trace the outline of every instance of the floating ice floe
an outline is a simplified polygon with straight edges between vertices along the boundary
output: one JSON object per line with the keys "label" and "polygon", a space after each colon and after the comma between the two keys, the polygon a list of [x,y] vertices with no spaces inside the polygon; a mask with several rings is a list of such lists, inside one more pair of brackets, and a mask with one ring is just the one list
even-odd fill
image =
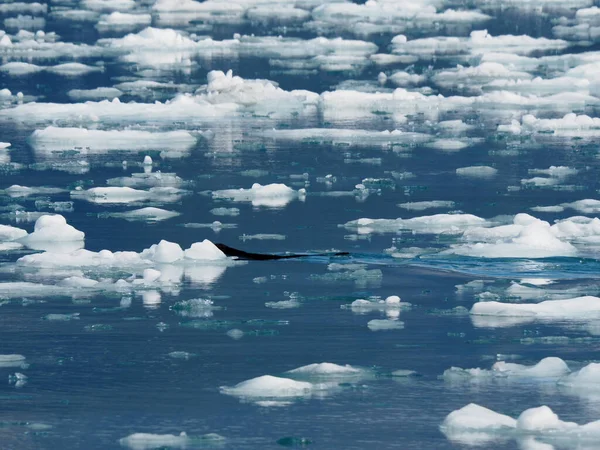
{"label": "floating ice floe", "polygon": [[222,386],[220,389],[222,393],[229,395],[245,398],[284,398],[303,397],[310,396],[313,390],[318,389],[316,386],[308,382],[300,381],[268,375],[264,375],[259,377],[244,381],[232,387]]}
{"label": "floating ice floe", "polygon": [[404,322],[400,321],[395,318],[391,319],[375,319],[371,320],[367,323],[367,327],[372,331],[383,331],[403,329],[404,327]]}
{"label": "floating ice floe", "polygon": [[451,88],[455,89],[462,86],[472,91],[479,91],[480,87],[493,81],[498,82],[506,81],[529,80],[533,76],[526,72],[512,70],[501,64],[493,62],[484,62],[479,65],[474,67],[464,67],[460,65],[455,69],[438,72],[432,77],[432,81],[437,85],[446,88]]}
{"label": "floating ice floe", "polygon": [[458,381],[465,380],[478,381],[493,378],[560,378],[570,373],[570,369],[562,359],[555,357],[547,357],[538,362],[537,364],[530,366],[502,361],[496,362],[489,370],[480,368],[466,369],[455,367],[445,370],[442,376],[444,380],[451,381]]}
{"label": "floating ice floe", "polygon": [[136,14],[126,13],[115,11],[110,14],[102,16],[95,26],[101,32],[105,32],[111,30],[125,31],[142,26],[147,26],[151,24],[152,18],[150,14]]}
{"label": "floating ice floe", "polygon": [[472,321],[475,327],[506,327],[524,324],[537,321],[546,322],[565,321],[586,322],[600,318],[600,298],[591,296],[585,296],[560,300],[549,300],[538,303],[504,303],[493,301],[475,303],[470,311]]}
{"label": "floating ice floe", "polygon": [[0,367],[4,368],[17,367],[23,367],[27,366],[25,356],[17,354],[4,354],[0,356]]}
{"label": "floating ice floe", "polygon": [[389,319],[398,319],[401,310],[410,308],[411,304],[407,302],[402,302],[399,296],[393,295],[383,299],[376,297],[365,299],[358,299],[354,301],[349,305],[342,305],[341,309],[351,309],[353,313],[359,314],[363,314],[375,311],[384,312]]}
{"label": "floating ice floe", "polygon": [[82,248],[84,244],[85,234],[67,223],[65,218],[61,215],[44,215],[37,219],[32,233],[18,239],[18,242],[30,248],[37,250],[50,250],[64,252],[68,252]]}
{"label": "floating ice floe", "polygon": [[99,87],[92,89],[73,89],[67,92],[68,97],[75,101],[82,101],[93,100],[95,101],[107,99],[108,100],[112,100],[121,96],[124,93],[118,89],[109,87]]}
{"label": "floating ice floe", "polygon": [[306,24],[305,27],[323,32],[348,32],[363,36],[369,36],[373,34],[382,34],[403,32],[407,30],[437,30],[444,27],[451,29],[470,29],[471,26],[483,23],[491,17],[478,11],[447,9],[439,12],[437,8],[442,6],[440,2],[435,1],[417,2],[411,3],[402,8],[397,8],[394,2],[380,0],[359,4],[344,2],[329,2],[316,7],[312,12],[313,21]]}
{"label": "floating ice floe", "polygon": [[521,118],[521,122],[516,121],[512,121],[510,125],[498,125],[498,131],[517,135],[527,135],[541,133],[545,137],[549,135],[551,136],[573,138],[588,138],[600,136],[600,118],[593,118],[586,115],[578,115],[574,113],[570,113],[559,119],[540,119],[530,114],[525,115]]}
{"label": "floating ice floe", "polygon": [[230,189],[214,191],[212,193],[213,199],[228,199],[235,202],[250,202],[254,206],[263,206],[275,208],[280,208],[285,206],[293,200],[296,199],[304,200],[306,192],[304,188],[296,191],[284,184],[278,183],[269,184],[264,186],[258,183],[254,183],[250,189]]}
{"label": "floating ice floe", "polygon": [[526,55],[538,51],[562,50],[570,46],[569,42],[559,39],[536,38],[526,35],[517,36],[511,35],[492,36],[485,30],[472,31],[469,38],[449,37],[437,37],[409,40],[403,35],[396,36],[392,40],[393,54],[412,54],[424,58],[430,58],[435,55],[454,56],[468,53],[475,55],[500,50],[504,52],[520,55]]}
{"label": "floating ice floe", "polygon": [[396,233],[402,230],[410,230],[418,233],[447,234],[461,234],[469,228],[489,226],[486,220],[470,214],[436,214],[436,215],[417,217],[409,219],[375,219],[363,218],[348,222],[344,226],[346,229],[355,230],[360,234],[383,233]]}
{"label": "floating ice floe", "polygon": [[198,298],[196,299],[192,299],[180,301],[174,304],[170,309],[174,311],[178,315],[182,317],[201,318],[208,318],[213,316],[213,312],[217,310],[223,309],[219,306],[215,306],[213,301],[209,299],[202,299]]}
{"label": "floating ice floe", "polygon": [[116,204],[142,202],[149,202],[170,203],[179,201],[183,195],[187,194],[187,191],[172,187],[153,187],[147,190],[141,190],[128,187],[122,187],[111,186],[107,187],[98,187],[85,190],[75,190],[70,192],[73,199],[80,199],[99,204]]}
{"label": "floating ice floe", "polygon": [[222,444],[226,439],[222,436],[215,433],[211,433],[199,436],[188,436],[185,432],[181,432],[179,435],[167,434],[139,433],[134,433],[124,438],[119,439],[119,445],[135,450],[149,450],[165,448],[184,449],[199,446],[217,446]]}
{"label": "floating ice floe", "polygon": [[383,146],[406,145],[430,141],[431,137],[427,134],[411,132],[404,132],[399,130],[387,131],[375,131],[348,129],[324,129],[304,128],[295,130],[268,130],[264,132],[264,136],[280,141],[300,141],[308,143],[332,143],[336,145],[376,145]]}
{"label": "floating ice floe", "polygon": [[150,207],[147,207],[124,212],[113,212],[103,214],[109,217],[121,218],[130,221],[139,221],[156,222],[170,219],[181,215],[178,212],[165,210],[160,208]]}
{"label": "floating ice floe", "polygon": [[419,202],[409,202],[398,204],[398,206],[404,209],[416,211],[422,211],[427,209],[444,208],[455,208],[455,201],[421,201]]}
{"label": "floating ice floe", "polygon": [[134,173],[129,177],[123,177],[111,178],[106,181],[109,186],[121,187],[140,188],[166,187],[179,188],[184,185],[184,180],[174,173],[157,172]]}
{"label": "floating ice floe", "polygon": [[590,94],[590,80],[575,77],[563,76],[549,79],[538,77],[533,78],[529,77],[525,77],[514,79],[495,79],[482,86],[483,92],[492,91],[504,91],[517,93],[523,95],[530,95],[545,96],[563,93],[569,93],[576,92],[584,94]]}
{"label": "floating ice floe", "polygon": [[354,379],[368,377],[371,373],[369,370],[349,365],[340,365],[332,363],[325,362],[321,363],[314,363],[291,370],[284,373],[286,376],[306,380],[316,380],[327,381],[338,380],[343,381],[349,379]]}
{"label": "floating ice floe", "polygon": [[66,191],[64,189],[51,187],[37,186],[34,187],[17,185],[13,185],[0,192],[6,194],[12,198],[28,197],[32,195],[49,195],[58,194]]}
{"label": "floating ice floe", "polygon": [[513,220],[513,224],[494,227],[481,227],[473,226],[464,232],[462,237],[463,241],[470,241],[476,243],[455,244],[443,252],[468,256],[494,258],[512,257],[533,258],[540,258],[558,256],[573,256],[577,255],[577,249],[567,240],[570,236],[565,233],[569,230],[567,223],[562,227],[558,224],[552,226],[547,222],[535,218],[527,214],[517,214]]}
{"label": "floating ice floe", "polygon": [[186,131],[153,132],[136,130],[100,130],[81,128],[62,128],[50,126],[43,129],[35,130],[29,138],[28,142],[36,152],[49,152],[75,149],[84,154],[95,153],[100,153],[112,150],[120,150],[136,152],[154,150],[186,151],[196,144],[196,138]]}
{"label": "floating ice floe", "polygon": [[456,175],[474,178],[489,178],[493,177],[498,173],[497,169],[487,166],[472,166],[470,167],[464,167],[456,169]]}
{"label": "floating ice floe", "polygon": [[[600,420],[583,425],[563,421],[547,406],[542,406],[525,410],[515,419],[509,416],[497,413],[487,408],[472,403],[462,408],[451,412],[444,420],[440,428],[448,439],[462,443],[482,445],[503,437],[522,439],[528,439],[539,438],[552,441],[561,439],[583,443],[591,443],[596,441],[600,434]],[[527,448],[550,448],[545,444],[538,443],[537,446]]]}

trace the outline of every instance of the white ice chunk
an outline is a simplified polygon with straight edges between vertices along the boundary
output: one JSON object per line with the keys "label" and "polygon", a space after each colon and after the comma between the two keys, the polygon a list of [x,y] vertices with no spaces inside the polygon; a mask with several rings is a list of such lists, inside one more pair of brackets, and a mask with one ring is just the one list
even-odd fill
{"label": "white ice chunk", "polygon": [[94,72],[102,71],[103,69],[100,67],[95,67],[86,65],[81,63],[65,63],[54,66],[48,67],[45,70],[49,72],[65,76],[69,76],[71,77],[85,75]]}
{"label": "white ice chunk", "polygon": [[128,220],[155,222],[166,220],[180,215],[180,213],[159,208],[151,207],[147,207],[124,212],[118,212],[108,213],[107,215],[111,217],[121,218]]}
{"label": "white ice chunk", "polygon": [[163,448],[176,448],[183,449],[187,448],[191,441],[185,432],[181,432],[179,435],[165,434],[139,433],[134,433],[126,437],[119,440],[119,443],[124,446],[134,450],[147,450]]}
{"label": "white ice chunk", "polygon": [[[85,233],[76,229],[72,226],[67,224],[66,219],[61,215],[44,215],[37,219],[34,228],[34,232],[26,236],[19,239],[19,242],[29,247],[36,249],[45,249],[48,244],[56,243],[71,242],[76,243],[76,247],[82,248],[85,235]],[[71,250],[74,248],[68,248]]]}
{"label": "white ice chunk", "polygon": [[463,369],[455,367],[444,371],[443,378],[447,380],[454,380],[467,378],[474,379],[494,377],[521,378],[559,378],[569,374],[570,370],[566,363],[562,359],[555,357],[547,357],[538,362],[537,364],[530,366],[502,361],[496,362],[490,370],[480,369]]}
{"label": "white ice chunk", "polygon": [[303,196],[303,190],[296,191],[281,183],[275,183],[264,186],[258,183],[254,183],[250,189],[232,189],[213,191],[212,195],[214,199],[229,199],[235,202],[251,202],[253,206],[283,207],[293,200]]}
{"label": "white ice chunk", "polygon": [[185,250],[184,254],[185,258],[192,260],[206,260],[208,261],[223,260],[227,258],[225,254],[209,240],[206,239],[201,242],[193,243],[189,249]]}
{"label": "white ice chunk", "polygon": [[84,153],[95,152],[99,153],[111,150],[126,150],[135,152],[153,150],[186,150],[196,144],[196,138],[186,131],[153,132],[134,130],[97,130],[81,128],[61,128],[50,126],[44,129],[35,130],[29,138],[30,145],[37,151],[43,151],[47,152],[71,149],[78,149]]}
{"label": "white ice chunk", "polygon": [[475,303],[471,309],[470,314],[476,316],[513,317],[524,318],[531,321],[538,319],[544,321],[577,320],[588,320],[600,318],[600,298],[592,296],[584,296],[569,299],[559,300],[550,300],[539,303],[534,303],[530,304],[526,303],[517,304],[511,303],[501,303],[496,301]]}
{"label": "white ice chunk", "polygon": [[267,375],[265,375],[242,382],[232,387],[221,386],[220,391],[225,394],[242,397],[268,397],[280,398],[306,396],[310,394],[314,387],[312,383],[301,381],[297,381],[287,378],[283,378]]}
{"label": "white ice chunk", "polygon": [[409,210],[420,211],[428,209],[439,208],[454,208],[456,204],[452,201],[422,201],[420,202],[410,202],[398,204],[399,207]]}
{"label": "white ice chunk", "polygon": [[417,217],[409,219],[375,219],[363,218],[346,223],[344,227],[350,229],[356,229],[359,234],[384,233],[397,232],[401,230],[411,230],[420,233],[443,234],[461,234],[466,230],[473,227],[484,227],[489,225],[486,220],[476,216],[468,214],[436,214],[436,215]]}
{"label": "white ice chunk", "polygon": [[7,225],[0,225],[0,241],[13,241],[22,238],[28,234],[25,230]]}
{"label": "white ice chunk", "polygon": [[462,176],[476,178],[489,178],[493,177],[497,174],[498,170],[494,168],[487,166],[473,166],[469,167],[456,168],[456,174]]}

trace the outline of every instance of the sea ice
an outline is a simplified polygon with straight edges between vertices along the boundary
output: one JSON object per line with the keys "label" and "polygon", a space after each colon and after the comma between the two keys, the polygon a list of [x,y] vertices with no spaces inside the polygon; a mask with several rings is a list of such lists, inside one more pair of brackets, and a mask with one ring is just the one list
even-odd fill
{"label": "sea ice", "polygon": [[570,370],[566,363],[562,359],[555,357],[548,357],[543,359],[533,366],[529,366],[513,363],[508,363],[504,361],[499,361],[494,364],[490,370],[480,369],[465,369],[453,367],[444,371],[443,378],[451,381],[455,380],[489,378],[491,377],[510,378],[514,377],[523,378],[558,378],[569,374]]}
{"label": "sea ice", "polygon": [[51,248],[56,249],[55,243],[73,243],[75,247],[69,246],[67,247],[70,252],[74,249],[83,247],[83,242],[85,237],[84,233],[67,224],[66,219],[61,215],[44,215],[37,219],[32,233],[19,239],[19,242],[33,249],[43,250]]}
{"label": "sea ice", "polygon": [[[110,100],[117,98],[123,95],[123,92],[118,89],[109,87],[100,87],[92,89],[73,89],[67,92],[67,94],[72,100],[82,102],[80,101],[92,100],[96,101],[105,99]],[[74,129],[69,129],[72,131]]]}
{"label": "sea ice", "polygon": [[115,212],[107,213],[106,216],[120,218],[131,221],[139,221],[156,222],[166,220],[181,215],[178,212],[165,210],[160,208],[150,207],[146,207],[138,209],[124,212]]}
{"label": "sea ice", "polygon": [[228,395],[249,398],[275,398],[300,397],[310,395],[312,390],[316,387],[312,383],[267,375],[265,375],[242,382],[232,387],[228,387],[224,386],[220,387],[221,392]]}
{"label": "sea ice", "polygon": [[402,230],[410,230],[418,233],[445,234],[461,234],[469,228],[490,226],[486,220],[470,214],[436,214],[436,215],[417,217],[409,219],[375,219],[363,218],[348,222],[344,226],[346,229],[355,230],[360,234],[381,233],[396,233]]}
{"label": "sea ice", "polygon": [[154,187],[147,190],[140,190],[127,187],[118,187],[111,186],[107,187],[98,187],[85,190],[76,190],[70,192],[73,199],[80,199],[99,204],[117,204],[141,202],[149,202],[170,203],[179,201],[186,191],[172,187]]}
{"label": "sea ice", "polygon": [[303,189],[296,191],[285,185],[280,183],[269,184],[264,186],[258,183],[254,183],[250,189],[230,189],[214,191],[212,193],[213,199],[229,199],[235,202],[251,202],[253,206],[263,206],[275,208],[280,208],[285,206],[296,198],[303,199],[306,191]]}
{"label": "sea ice", "polygon": [[148,450],[168,447],[169,448],[175,448],[184,449],[188,447],[191,441],[185,432],[181,432],[179,435],[165,434],[139,433],[135,433],[119,440],[119,443],[123,446],[135,450]]}
{"label": "sea ice", "polygon": [[464,442],[485,442],[486,434],[488,438],[495,436],[530,437],[537,436],[552,439],[562,438],[580,442],[596,440],[600,432],[600,421],[591,422],[582,426],[572,422],[563,422],[547,405],[528,409],[522,412],[516,420],[509,416],[497,413],[484,407],[472,403],[462,408],[451,412],[445,419],[440,428],[449,439]]}
{"label": "sea ice", "polygon": [[419,202],[410,202],[398,204],[399,207],[409,210],[420,211],[428,209],[441,208],[455,208],[455,202],[451,201],[421,201]]}
{"label": "sea ice", "polygon": [[404,322],[400,321],[396,319],[372,319],[367,324],[368,328],[372,331],[392,330],[403,329],[404,327]]}
{"label": "sea ice", "polygon": [[122,150],[136,152],[154,150],[176,150],[185,151],[196,144],[196,138],[186,131],[153,132],[136,130],[100,130],[81,128],[61,128],[49,126],[43,129],[35,130],[27,140],[34,150],[48,152],[76,149],[85,154],[90,153],[100,153],[112,150]]}
{"label": "sea ice", "polygon": [[487,166],[473,166],[469,167],[456,168],[456,174],[460,176],[470,177],[475,178],[489,178],[493,177],[498,173],[497,169]]}
{"label": "sea ice", "polygon": [[592,296],[583,296],[574,298],[559,300],[549,300],[538,303],[501,303],[496,301],[480,302],[474,304],[470,312],[471,316],[488,316],[500,318],[518,318],[522,322],[530,322],[538,320],[543,321],[587,321],[600,318],[600,298]]}

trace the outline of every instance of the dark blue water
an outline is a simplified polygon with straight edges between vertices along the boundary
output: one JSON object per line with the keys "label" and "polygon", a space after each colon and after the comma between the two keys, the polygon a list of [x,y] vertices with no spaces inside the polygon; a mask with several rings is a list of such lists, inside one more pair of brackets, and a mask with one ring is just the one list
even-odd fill
{"label": "dark blue water", "polygon": [[[367,111],[361,117],[336,121],[322,112],[264,117],[248,106],[230,117],[156,121],[140,116],[125,123],[109,118],[97,122],[2,115],[0,141],[12,144],[0,154],[0,190],[13,185],[62,188],[62,192],[18,197],[0,192],[0,223],[32,231],[37,213],[59,213],[85,235],[85,249],[139,252],[164,239],[185,248],[204,239],[262,253],[349,251],[348,257],[318,256],[282,261],[253,261],[228,267],[156,265],[164,273],[174,273],[172,282],[151,289],[33,290],[14,285],[0,291],[0,355],[25,355],[26,366],[0,367],[0,437],[3,449],[120,448],[119,440],[134,433],[175,434],[185,431],[191,440],[128,446],[132,448],[205,448],[258,449],[297,445],[326,449],[404,448],[469,448],[468,444],[448,440],[438,427],[449,413],[472,402],[513,417],[533,406],[548,405],[563,419],[581,424],[600,419],[599,396],[576,395],[547,379],[501,379],[452,383],[440,377],[451,366],[489,369],[497,359],[531,365],[548,356],[561,357],[574,371],[598,358],[598,316],[506,323],[473,319],[467,312],[480,298],[523,303],[600,294],[598,246],[592,241],[571,239],[578,251],[573,256],[478,258],[443,253],[461,241],[462,233],[406,228],[363,234],[345,223],[361,218],[407,219],[451,212],[476,215],[497,225],[511,223],[515,214],[526,212],[550,223],[579,215],[595,217],[569,208],[555,212],[532,212],[531,207],[558,205],[598,197],[598,152],[594,137],[505,136],[496,127],[531,112],[540,118],[562,118],[565,106],[504,108],[500,103],[485,110],[458,108],[442,111],[437,119],[414,113],[403,123],[390,113]],[[231,70],[243,79],[272,79],[284,90],[334,91],[341,82],[358,81],[384,92],[394,85],[378,86],[377,73],[404,70],[429,77],[459,64],[476,64],[480,56],[426,58],[379,67],[367,61],[362,69],[329,71],[324,66],[299,74],[282,71],[265,49],[239,55],[191,53],[189,69],[182,64],[148,66],[123,61],[122,56],[136,51],[110,51],[103,47],[88,57],[26,55],[0,48],[3,63],[25,61],[45,67],[75,60],[104,70],[70,78],[44,71],[25,76],[0,71],[0,87],[42,103],[77,103],[66,94],[73,89],[92,89],[140,79],[182,85],[181,90],[192,93],[205,84],[210,70]],[[124,144],[119,150],[85,154],[66,144],[59,152],[36,152],[30,135],[50,125],[119,130],[129,127],[149,131],[210,131],[179,158],[162,158],[160,149],[131,153]],[[304,39],[341,37],[375,43],[379,53],[391,53],[391,40],[397,33],[384,28],[366,37],[339,23],[316,29],[307,23],[227,21],[216,16],[168,22],[145,1],[136,3],[133,12],[152,13],[152,25],[224,40],[236,33]],[[471,30],[487,28],[491,35],[511,34],[553,38],[552,27],[562,15],[574,21],[576,8],[519,10],[513,7],[486,10],[484,2],[437,2],[438,10],[483,8],[492,18],[486,23],[448,27],[412,26],[403,32],[410,39],[437,36],[468,36]],[[290,369],[321,362],[357,366],[369,374],[360,379],[334,379],[335,388],[292,397],[264,396],[257,401],[283,402],[275,406],[222,393],[220,388],[264,375],[283,376]],[[439,120],[460,119],[472,127],[459,137],[471,144],[461,151],[442,151],[426,143],[381,146],[367,138],[339,144],[328,139],[279,140],[266,136],[271,129],[341,128],[375,131],[400,129],[449,138],[437,128]],[[153,157],[153,172],[176,173],[187,192],[175,202],[150,201],[118,204],[96,204],[71,195],[72,189],[108,186],[109,179],[142,173],[145,155]],[[56,287],[73,273],[100,281],[140,276],[141,268],[56,267],[48,269],[29,268],[15,262],[33,249],[0,250],[0,283],[21,281]],[[93,4],[50,3],[44,30],[57,33],[62,41],[93,46],[100,38],[119,38],[144,26],[100,33],[94,27],[101,13],[84,22],[64,18],[59,11],[94,9]],[[254,183],[282,183],[308,193],[276,209],[212,197],[214,191],[249,187]],[[348,307],[354,300],[397,295],[412,305],[395,316],[385,309],[357,310]],[[180,213],[179,217],[157,222],[129,221],[109,215],[151,205]],[[550,186],[537,186],[521,182],[552,166],[567,166],[579,172]],[[174,91],[166,87],[142,94],[124,92],[119,101],[149,103],[173,99]],[[178,301],[210,298],[218,308],[191,317],[177,312]],[[530,57],[575,54],[599,50],[596,43],[578,44],[563,50],[537,49]],[[521,283],[537,294],[516,296],[509,289],[513,283],[532,278],[553,280],[547,287]],[[498,173],[490,178],[458,176],[455,169],[472,166],[492,166]],[[435,94],[466,96],[463,83],[441,88],[429,78],[423,84]],[[402,209],[401,202],[454,201],[454,206],[420,210]],[[484,448],[535,448],[508,437],[483,444]],[[389,330],[371,330],[369,320],[391,318],[404,326]],[[530,74],[550,79],[563,74],[540,64]],[[419,249],[413,257],[395,258],[389,248]],[[588,99],[584,107],[572,111],[596,116],[598,103]],[[295,308],[277,309],[264,304],[297,298]],[[237,216],[216,216],[213,208],[238,208]],[[8,380],[16,371],[28,376],[25,384]],[[54,210],[51,202],[72,202],[72,208]],[[251,239],[258,234],[277,234],[279,239]],[[220,434],[225,440],[201,439],[210,432]],[[414,371],[412,376],[392,376],[398,370]],[[336,178],[331,185],[323,181],[329,173]],[[19,14],[5,11],[0,21]],[[547,448],[578,448],[575,443]],[[60,314],[60,320],[48,320],[48,314]],[[272,112],[286,105],[273,102]],[[13,38],[18,29],[6,29]]]}

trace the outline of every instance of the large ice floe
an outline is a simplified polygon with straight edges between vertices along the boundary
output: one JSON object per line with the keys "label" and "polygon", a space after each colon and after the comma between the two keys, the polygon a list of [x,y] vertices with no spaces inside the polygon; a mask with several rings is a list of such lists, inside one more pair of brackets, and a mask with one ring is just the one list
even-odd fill
{"label": "large ice floe", "polygon": [[[600,434],[600,421],[591,422],[584,425],[563,421],[547,406],[543,406],[527,409],[520,414],[517,419],[499,413],[479,405],[472,403],[462,408],[451,412],[444,420],[440,428],[447,438],[453,441],[464,444],[479,445],[489,444],[499,439],[514,438],[519,440],[524,439],[539,439],[543,442],[564,441],[575,441],[583,445],[596,442]],[[550,448],[548,447],[539,447],[539,443],[537,447],[525,447],[529,448]]]}

